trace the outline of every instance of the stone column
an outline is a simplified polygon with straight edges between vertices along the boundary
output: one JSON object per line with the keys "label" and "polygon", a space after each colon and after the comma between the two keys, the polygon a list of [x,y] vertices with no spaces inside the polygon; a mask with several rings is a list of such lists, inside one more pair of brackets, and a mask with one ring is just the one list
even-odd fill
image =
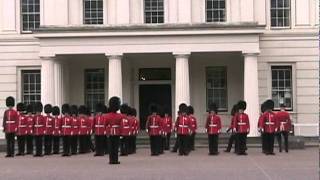
{"label": "stone column", "polygon": [[110,99],[110,97],[117,96],[122,100],[122,67],[121,63],[122,55],[108,55],[109,63],[108,70],[109,68],[108,75],[108,99]]}
{"label": "stone column", "polygon": [[66,77],[65,76],[63,63],[60,61],[56,60],[54,63],[54,77],[55,101],[55,105],[56,105],[60,107],[62,106],[62,104],[66,103],[65,99],[65,86],[64,81]]}
{"label": "stone column", "polygon": [[244,58],[244,99],[247,103],[247,107],[246,112],[248,114],[250,121],[250,131],[249,136],[258,136],[258,132],[257,127],[259,115],[260,107],[259,103],[258,84],[258,69],[257,54],[243,54]]}
{"label": "stone column", "polygon": [[184,53],[182,54],[174,54],[174,55],[176,59],[176,65],[175,72],[176,76],[175,79],[175,110],[177,113],[179,105],[179,104],[184,103],[186,103],[188,106],[190,103],[190,92],[189,73],[189,58],[190,54],[188,53]]}
{"label": "stone column", "polygon": [[55,58],[53,57],[42,57],[41,60],[41,102],[44,104],[42,105],[49,104],[50,104],[54,105],[55,101],[54,84],[54,64]]}

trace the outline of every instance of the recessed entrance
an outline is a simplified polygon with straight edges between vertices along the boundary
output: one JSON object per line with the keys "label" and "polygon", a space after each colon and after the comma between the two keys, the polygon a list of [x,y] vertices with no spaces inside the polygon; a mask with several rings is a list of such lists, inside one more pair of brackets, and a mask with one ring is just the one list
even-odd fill
{"label": "recessed entrance", "polygon": [[171,114],[172,101],[171,96],[171,85],[169,84],[159,84],[157,85],[140,85],[139,88],[139,107],[140,121],[140,125],[141,129],[145,129],[146,120],[148,115],[149,115],[149,108],[151,104],[154,104],[160,107],[167,107],[170,111]]}

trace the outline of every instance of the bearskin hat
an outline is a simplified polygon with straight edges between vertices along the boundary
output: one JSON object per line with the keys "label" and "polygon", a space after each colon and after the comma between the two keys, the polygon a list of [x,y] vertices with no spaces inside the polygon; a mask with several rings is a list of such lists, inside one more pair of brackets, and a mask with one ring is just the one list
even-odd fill
{"label": "bearskin hat", "polygon": [[270,99],[268,101],[267,99],[264,103],[265,105],[265,109],[268,110],[273,110],[274,108],[274,101]]}
{"label": "bearskin hat", "polygon": [[218,108],[216,104],[215,103],[211,103],[209,106],[209,111],[214,111],[216,114],[218,112]]}
{"label": "bearskin hat", "polygon": [[63,104],[62,107],[62,114],[70,114],[70,108],[69,104]]}
{"label": "bearskin hat", "polygon": [[26,111],[26,109],[25,104],[20,102],[20,103],[17,104],[17,111],[21,112]]}
{"label": "bearskin hat", "polygon": [[231,110],[231,115],[234,116],[238,111],[238,107],[236,103],[235,106],[234,104]]}
{"label": "bearskin hat", "polygon": [[58,106],[54,106],[52,109],[52,115],[56,116],[60,115],[60,110]]}
{"label": "bearskin hat", "polygon": [[102,113],[103,109],[103,104],[101,103],[97,103],[95,107],[95,112],[98,113]]}
{"label": "bearskin hat", "polygon": [[43,106],[41,102],[36,102],[35,105],[35,112],[41,113],[43,110]]}
{"label": "bearskin hat", "polygon": [[102,112],[103,114],[108,113],[108,107],[105,105],[103,105],[102,108]]}
{"label": "bearskin hat", "polygon": [[157,113],[158,111],[158,109],[156,105],[155,104],[151,104],[149,108],[150,113]]}
{"label": "bearskin hat", "polygon": [[78,109],[77,105],[72,105],[70,108],[70,114],[73,115],[78,115]]}
{"label": "bearskin hat", "polygon": [[130,115],[133,116],[137,116],[137,112],[135,108],[131,108],[130,111]]}
{"label": "bearskin hat", "polygon": [[80,113],[78,114],[86,114],[87,109],[86,108],[84,105],[80,105],[82,106],[79,106],[78,112]]}
{"label": "bearskin hat", "polygon": [[33,104],[28,104],[26,108],[27,113],[33,113],[34,112],[34,108]]}
{"label": "bearskin hat", "polygon": [[187,114],[190,114],[188,115],[193,114],[194,114],[194,108],[190,105],[189,107],[188,105],[188,110]]}
{"label": "bearskin hat", "polygon": [[188,111],[188,107],[185,103],[181,103],[179,106],[179,109],[180,113],[187,113]]}
{"label": "bearskin hat", "polygon": [[47,113],[45,114],[52,113],[52,105],[50,104],[46,104],[44,107],[44,112]]}
{"label": "bearskin hat", "polygon": [[130,109],[130,107],[126,104],[122,104],[120,108],[120,112],[123,114],[127,114],[128,116]]}
{"label": "bearskin hat", "polygon": [[15,99],[11,96],[10,96],[6,98],[6,106],[9,107],[14,107],[15,105]]}
{"label": "bearskin hat", "polygon": [[260,107],[261,114],[262,113],[264,113],[266,111],[265,102],[263,102]]}
{"label": "bearskin hat", "polygon": [[241,110],[246,110],[246,106],[247,106],[246,102],[242,100],[241,99],[238,103],[238,110],[243,109]]}
{"label": "bearskin hat", "polygon": [[111,97],[109,100],[109,111],[112,112],[117,112],[120,108],[120,106],[121,102],[119,97],[113,96],[115,97]]}

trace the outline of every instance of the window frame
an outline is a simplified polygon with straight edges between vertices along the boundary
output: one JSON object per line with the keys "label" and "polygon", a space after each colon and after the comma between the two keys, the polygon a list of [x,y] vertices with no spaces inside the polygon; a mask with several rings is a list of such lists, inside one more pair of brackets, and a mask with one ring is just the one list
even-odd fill
{"label": "window frame", "polygon": [[[163,2],[163,22],[159,23],[160,22],[155,23],[149,22],[151,23],[147,23],[146,20],[146,0],[142,0],[142,8],[143,6],[142,12],[143,14],[142,18],[143,18],[142,20],[143,24],[162,24],[166,23],[166,21],[167,7],[166,9],[167,2],[166,0],[162,0]],[[152,10],[151,12],[153,12]],[[152,22],[152,19],[151,20]]]}
{"label": "window frame", "polygon": [[[227,19],[228,15],[227,12],[228,6],[227,8],[228,2],[228,0],[216,0],[219,1],[224,1],[225,5],[224,12],[224,20],[222,21],[208,21],[207,13],[208,9],[207,6],[207,2],[208,0],[204,0],[204,17],[205,23],[226,23],[228,18]],[[216,1],[214,0],[209,0],[211,1]],[[211,10],[213,11],[213,7]],[[218,11],[221,10],[220,8]],[[214,19],[213,17],[212,19]]]}
{"label": "window frame", "polygon": [[24,89],[23,84],[23,71],[36,71],[34,70],[40,71],[40,102],[41,100],[42,93],[41,90],[41,67],[35,66],[31,67],[17,67],[17,102],[22,102],[24,98],[23,97],[24,93],[23,92]]}
{"label": "window frame", "polygon": [[[28,14],[31,12],[25,13],[23,13],[23,9],[22,7],[23,3],[21,2],[24,0],[19,0],[19,4],[18,2],[19,8],[19,12],[20,14],[18,22],[21,22],[19,23],[20,25],[20,32],[25,34],[32,33],[32,30],[28,29],[30,30],[24,30],[24,25],[23,27],[24,22],[23,19],[23,15]],[[38,0],[39,2],[39,27],[33,29],[33,30],[36,29],[40,28],[42,20],[42,15],[43,15],[42,13],[43,3],[42,1],[44,0]],[[33,13],[35,13],[34,11]]]}
{"label": "window frame", "polygon": [[[81,20],[83,25],[104,25],[107,19],[106,20],[105,13],[106,12],[105,5],[106,4],[105,0],[99,0],[100,1],[102,2],[102,8],[101,6],[102,13],[102,17],[101,15],[102,21],[103,22],[99,24],[99,23],[94,24],[90,23],[86,23],[86,13],[85,2],[88,1],[93,1],[91,0],[81,0],[82,14],[83,12],[82,18]],[[98,19],[96,16],[96,20],[98,21]],[[92,16],[91,19],[92,21]],[[95,0],[97,1],[99,1],[97,0]],[[98,7],[97,8],[98,10]]]}
{"label": "window frame", "polygon": [[[205,68],[205,72],[206,94],[206,108],[207,110],[209,106],[208,89],[209,91],[208,84],[208,69],[213,68],[223,68],[225,72],[224,71],[225,77],[225,88],[224,86],[225,92],[225,103],[226,107],[220,107],[219,103],[218,105],[218,112],[228,112],[229,107],[228,102],[228,67],[226,66],[219,65],[217,66],[206,66]],[[214,102],[212,103],[216,103],[218,102]]]}
{"label": "window frame", "polygon": [[[270,29],[276,30],[279,29],[279,30],[284,29],[291,29],[292,27],[292,23],[293,17],[292,18],[293,7],[292,9],[293,4],[292,0],[288,0],[289,2],[289,7],[288,5],[289,10],[288,21],[288,26],[272,26],[272,2],[271,2],[272,0],[267,1],[269,2],[269,11],[268,11],[269,13],[268,17],[269,21],[269,25]],[[284,10],[284,8],[281,9]]]}

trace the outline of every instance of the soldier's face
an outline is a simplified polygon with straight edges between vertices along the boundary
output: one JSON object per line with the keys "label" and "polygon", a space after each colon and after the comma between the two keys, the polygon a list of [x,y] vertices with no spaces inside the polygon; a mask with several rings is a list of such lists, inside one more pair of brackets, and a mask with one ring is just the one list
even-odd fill
{"label": "soldier's face", "polygon": [[245,111],[243,109],[239,109],[239,113],[243,113]]}

